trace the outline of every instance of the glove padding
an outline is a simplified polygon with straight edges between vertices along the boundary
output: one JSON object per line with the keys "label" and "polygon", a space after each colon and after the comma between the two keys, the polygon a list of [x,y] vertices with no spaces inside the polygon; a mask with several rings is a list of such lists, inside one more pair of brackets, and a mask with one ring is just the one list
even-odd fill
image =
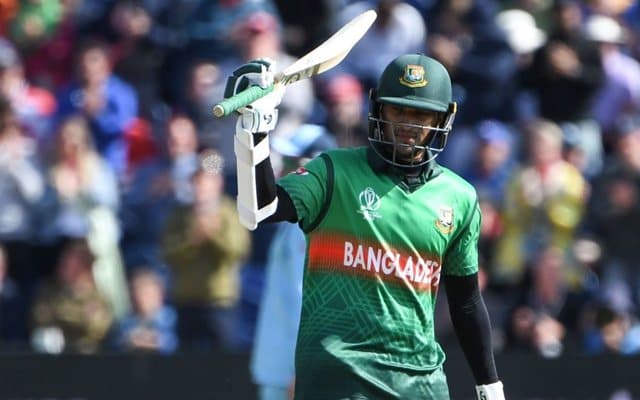
{"label": "glove padding", "polygon": [[[283,85],[275,85],[274,89],[272,92],[248,105],[237,110],[240,115],[238,119],[238,123],[241,128],[251,133],[265,133],[274,129],[276,125],[278,116],[277,108],[281,101],[284,90]],[[237,69],[228,77],[225,89],[224,97],[228,98],[245,90],[252,86],[258,86],[265,89],[274,83],[274,67],[275,63],[265,57],[264,59],[253,60],[241,66]]]}
{"label": "glove padding", "polygon": [[505,400],[505,397],[503,389],[503,385],[501,381],[498,381],[493,383],[485,385],[477,385],[476,388],[477,400]]}

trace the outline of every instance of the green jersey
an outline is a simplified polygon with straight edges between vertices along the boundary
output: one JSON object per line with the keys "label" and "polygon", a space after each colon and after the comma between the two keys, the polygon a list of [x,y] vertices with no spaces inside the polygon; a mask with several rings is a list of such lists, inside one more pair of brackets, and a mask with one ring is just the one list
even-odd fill
{"label": "green jersey", "polygon": [[333,150],[313,160],[295,172],[282,178],[279,182],[293,200],[301,227],[306,234],[307,244],[303,289],[303,303],[296,352],[296,399],[394,398],[409,399],[424,399],[433,397],[432,373],[441,369],[445,356],[435,338],[434,327],[435,301],[441,274],[463,276],[477,272],[477,243],[479,235],[480,213],[475,190],[471,185],[447,169],[434,164],[430,174],[421,185],[411,188],[395,175],[376,171],[366,147]]}

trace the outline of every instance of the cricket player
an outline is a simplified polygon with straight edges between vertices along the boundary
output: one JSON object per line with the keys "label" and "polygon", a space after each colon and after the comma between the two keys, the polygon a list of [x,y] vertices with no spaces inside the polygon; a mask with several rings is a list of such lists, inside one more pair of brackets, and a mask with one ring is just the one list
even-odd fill
{"label": "cricket player", "polygon": [[[434,315],[436,294],[442,281],[445,285],[454,327],[475,379],[478,400],[504,400],[503,388],[495,367],[490,336],[490,320],[478,286],[478,241],[481,216],[476,192],[470,184],[435,161],[444,148],[454,120],[456,105],[452,100],[451,80],[443,64],[422,54],[407,54],[394,59],[383,72],[376,88],[370,91],[369,146],[328,150],[296,171],[276,181],[269,160],[269,135],[277,120],[277,106],[284,91],[278,90],[240,110],[235,134],[235,150],[238,160],[238,206],[242,223],[253,230],[258,222],[287,221],[298,224],[305,234],[307,244],[304,271],[302,307],[295,356],[295,400],[385,399],[449,399],[449,392],[443,365],[446,356],[435,338]],[[252,85],[269,86],[273,80],[273,67],[268,60],[256,60],[240,66],[227,81],[226,98]]]}

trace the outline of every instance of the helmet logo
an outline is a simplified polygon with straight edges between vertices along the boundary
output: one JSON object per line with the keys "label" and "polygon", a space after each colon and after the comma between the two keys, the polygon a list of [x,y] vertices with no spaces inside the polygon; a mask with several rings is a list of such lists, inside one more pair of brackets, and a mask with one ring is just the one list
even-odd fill
{"label": "helmet logo", "polygon": [[427,86],[428,82],[425,77],[425,70],[423,66],[414,64],[409,64],[405,66],[403,77],[400,78],[400,83],[411,88],[422,87]]}

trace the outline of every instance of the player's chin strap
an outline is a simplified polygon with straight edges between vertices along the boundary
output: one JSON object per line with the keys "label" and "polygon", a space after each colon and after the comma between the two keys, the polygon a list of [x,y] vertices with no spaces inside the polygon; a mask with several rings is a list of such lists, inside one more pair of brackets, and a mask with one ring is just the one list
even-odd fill
{"label": "player's chin strap", "polygon": [[476,392],[478,400],[505,400],[503,385],[501,381],[498,381],[493,383],[485,385],[476,385]]}
{"label": "player's chin strap", "polygon": [[257,133],[265,133],[273,130],[276,124],[278,114],[277,109],[272,108],[267,112],[260,112],[258,108],[245,107],[240,112],[240,116],[237,121],[234,144],[234,148],[237,159],[237,178],[238,188],[237,205],[240,221],[247,229],[252,230],[256,229],[258,223],[273,214],[277,207],[277,196],[270,199],[259,198],[256,187],[256,166],[265,160],[270,156],[269,135],[257,135]]}

